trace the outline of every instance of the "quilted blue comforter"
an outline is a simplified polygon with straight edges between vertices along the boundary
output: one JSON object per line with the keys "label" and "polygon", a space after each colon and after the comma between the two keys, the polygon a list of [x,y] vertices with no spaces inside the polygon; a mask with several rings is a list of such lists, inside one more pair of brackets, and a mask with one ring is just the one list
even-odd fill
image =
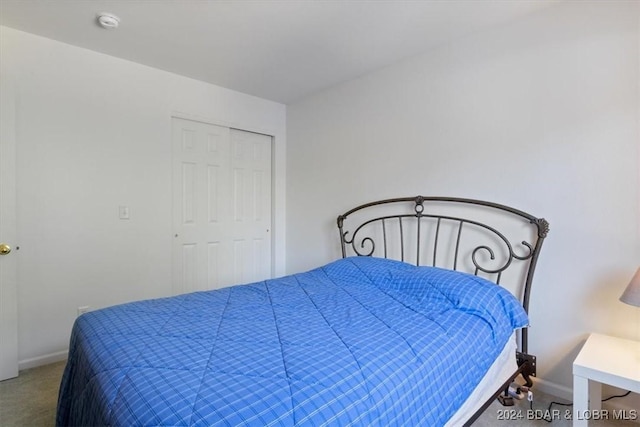
{"label": "quilted blue comforter", "polygon": [[527,325],[526,313],[511,293],[481,278],[457,272],[374,258],[356,257],[340,260],[308,272],[235,287],[125,304],[87,313],[78,318],[72,330],[69,358],[61,383],[56,425],[170,426],[371,425],[443,426],[463,402],[459,399],[475,387],[516,328]]}

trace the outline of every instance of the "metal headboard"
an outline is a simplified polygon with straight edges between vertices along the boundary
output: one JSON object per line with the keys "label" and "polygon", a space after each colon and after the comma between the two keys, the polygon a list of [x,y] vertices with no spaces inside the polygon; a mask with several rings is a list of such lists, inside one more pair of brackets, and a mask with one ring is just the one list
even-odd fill
{"label": "metal headboard", "polygon": [[[337,217],[343,258],[352,255],[381,257],[395,259],[419,265],[428,265],[462,271],[482,276],[499,284],[508,270],[519,270],[510,276],[519,288],[517,292],[512,291],[520,300],[524,308],[528,313],[531,285],[542,244],[550,228],[547,221],[511,207],[491,202],[465,198],[417,196],[376,201],[360,205]],[[523,329],[521,336],[521,347],[523,352],[527,352],[527,330]]]}

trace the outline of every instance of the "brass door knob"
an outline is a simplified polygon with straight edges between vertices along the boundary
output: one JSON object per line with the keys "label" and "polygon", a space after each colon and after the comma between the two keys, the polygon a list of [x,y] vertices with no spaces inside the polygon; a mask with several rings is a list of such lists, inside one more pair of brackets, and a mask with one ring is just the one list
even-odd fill
{"label": "brass door knob", "polygon": [[6,255],[10,253],[11,251],[11,247],[7,244],[4,243],[0,244],[0,255]]}

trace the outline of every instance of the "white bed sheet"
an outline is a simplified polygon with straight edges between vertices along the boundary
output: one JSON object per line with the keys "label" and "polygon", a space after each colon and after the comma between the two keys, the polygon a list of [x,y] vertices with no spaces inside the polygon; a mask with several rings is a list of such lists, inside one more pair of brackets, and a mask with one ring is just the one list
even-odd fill
{"label": "white bed sheet", "polygon": [[514,333],[476,388],[473,390],[464,403],[445,425],[447,427],[458,427],[464,424],[489,398],[517,369],[517,364],[515,355],[517,350],[516,333]]}

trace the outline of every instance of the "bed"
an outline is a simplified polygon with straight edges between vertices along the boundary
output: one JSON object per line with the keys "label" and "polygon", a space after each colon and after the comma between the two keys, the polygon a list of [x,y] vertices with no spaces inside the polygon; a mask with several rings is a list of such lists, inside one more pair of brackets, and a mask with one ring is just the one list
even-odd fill
{"label": "bed", "polygon": [[[451,426],[470,425],[518,374],[528,382],[535,373],[535,357],[527,353],[528,302],[535,267],[549,225],[545,220],[506,206],[478,200],[421,196],[383,200],[361,205],[337,217],[342,258],[306,272],[216,290],[123,304],[83,314],[76,320],[71,333],[69,356],[60,386],[56,425],[170,426],[371,425]],[[502,283],[508,280],[516,283],[512,289]]]}

